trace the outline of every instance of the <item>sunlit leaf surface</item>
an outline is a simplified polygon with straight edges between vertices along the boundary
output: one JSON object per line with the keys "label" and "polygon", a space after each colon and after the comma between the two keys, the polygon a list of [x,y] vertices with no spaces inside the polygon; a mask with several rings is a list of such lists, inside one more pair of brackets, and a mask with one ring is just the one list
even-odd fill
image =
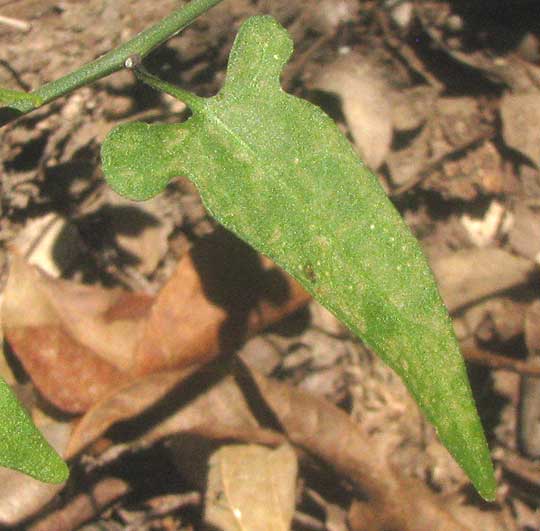
{"label": "sunlit leaf surface", "polygon": [[10,89],[0,87],[0,107],[7,106],[16,108],[17,104],[28,101],[31,101],[36,107],[43,103],[41,99],[31,94],[21,91]]}
{"label": "sunlit leaf surface", "polygon": [[47,442],[34,425],[26,412],[19,403],[10,387],[0,378],[0,465],[18,470],[44,482],[59,483],[66,480],[69,472],[67,466]]}
{"label": "sunlit leaf surface", "polygon": [[396,370],[437,430],[440,438],[468,474],[483,497],[493,499],[495,484],[489,453],[470,390],[463,361],[447,312],[441,301],[431,271],[417,243],[373,175],[334,124],[319,108],[282,90],[278,79],[293,49],[289,34],[271,17],[253,17],[242,26],[231,53],[225,86],[217,96],[205,99],[176,90],[194,114],[185,124],[160,125],[128,124],[114,129],[105,141],[102,152],[104,169],[110,185],[121,194],[140,201],[159,193],[173,176],[186,175],[197,185],[206,207],[222,224],[283,267]]}

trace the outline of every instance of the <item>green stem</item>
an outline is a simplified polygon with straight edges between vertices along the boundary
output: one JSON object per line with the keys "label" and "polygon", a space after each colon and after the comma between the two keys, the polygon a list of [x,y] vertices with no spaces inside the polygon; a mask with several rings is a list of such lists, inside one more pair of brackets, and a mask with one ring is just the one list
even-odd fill
{"label": "green stem", "polygon": [[140,67],[135,66],[133,69],[138,79],[155,89],[170,95],[186,104],[193,112],[201,109],[205,98],[201,98],[192,93],[164,81],[157,77],[150,74]]}
{"label": "green stem", "polygon": [[107,53],[98,59],[87,64],[63,77],[44,85],[31,93],[41,103],[37,105],[30,100],[23,100],[9,106],[16,111],[18,116],[29,112],[82,86],[89,84],[114,72],[124,68],[126,60],[133,55],[144,57],[155,48],[182,30],[202,14],[223,0],[192,0],[189,4],[171,14],[153,26],[140,33],[132,39]]}

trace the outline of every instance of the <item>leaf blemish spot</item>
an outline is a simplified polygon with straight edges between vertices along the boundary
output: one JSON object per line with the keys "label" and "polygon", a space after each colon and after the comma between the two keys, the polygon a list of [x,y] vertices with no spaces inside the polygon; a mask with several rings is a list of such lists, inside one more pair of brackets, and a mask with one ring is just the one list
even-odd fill
{"label": "leaf blemish spot", "polygon": [[317,278],[316,274],[311,263],[307,263],[303,268],[303,270],[308,280],[314,283],[316,282]]}

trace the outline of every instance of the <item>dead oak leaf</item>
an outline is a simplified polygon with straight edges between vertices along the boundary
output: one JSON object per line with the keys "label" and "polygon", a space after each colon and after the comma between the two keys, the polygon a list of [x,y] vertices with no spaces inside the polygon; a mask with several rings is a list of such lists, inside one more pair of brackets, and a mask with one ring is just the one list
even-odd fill
{"label": "dead oak leaf", "polygon": [[60,409],[70,413],[82,413],[113,389],[146,374],[167,369],[185,368],[207,362],[221,353],[232,353],[251,335],[304,305],[309,299],[308,294],[294,281],[275,266],[228,233],[218,232],[194,246],[179,262],[177,269],[155,299],[145,294],[131,293],[118,289],[110,290],[52,278],[26,263],[22,258],[14,256],[3,305],[3,320],[5,336],[42,395]]}

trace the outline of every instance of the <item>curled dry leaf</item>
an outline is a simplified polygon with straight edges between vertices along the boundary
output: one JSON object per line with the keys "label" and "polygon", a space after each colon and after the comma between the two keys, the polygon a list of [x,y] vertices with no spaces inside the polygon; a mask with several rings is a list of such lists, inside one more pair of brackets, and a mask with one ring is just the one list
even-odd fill
{"label": "curled dry leaf", "polygon": [[208,484],[205,503],[205,521],[225,531],[240,531],[244,530],[255,531],[289,531],[295,507],[295,491],[297,471],[297,461],[295,451],[288,445],[283,445],[275,450],[258,445],[229,445],[221,448],[212,455],[209,463]]}
{"label": "curled dry leaf", "polygon": [[72,457],[94,441],[115,424],[133,419],[136,426],[138,416],[151,410],[155,422],[148,426],[148,415],[145,414],[145,424],[138,430],[144,432],[133,444],[149,445],[166,437],[180,433],[188,433],[214,439],[230,439],[276,445],[283,443],[283,437],[273,431],[261,428],[252,413],[246,399],[232,377],[227,375],[227,367],[222,367],[213,364],[190,377],[191,369],[184,371],[171,371],[144,377],[99,402],[83,417],[75,429],[67,450],[68,457]]}
{"label": "curled dry leaf", "polygon": [[247,337],[275,322],[306,304],[311,298],[296,282],[286,275],[269,260],[259,255],[229,232],[218,230],[192,248],[188,256],[181,260],[174,274],[158,295],[144,326],[144,333],[137,347],[132,371],[136,374],[145,374],[165,368],[179,368],[210,360],[220,352],[230,353],[237,350]]}
{"label": "curled dry leaf", "polygon": [[112,386],[120,384],[127,379],[123,371],[129,367],[129,353],[140,333],[140,320],[128,315],[117,316],[118,311],[123,313],[127,308],[143,309],[150,299],[136,295],[131,299],[130,295],[119,290],[106,290],[101,288],[78,285],[72,282],[54,279],[27,264],[21,257],[13,256],[2,309],[5,336],[17,356],[41,393],[59,409],[72,413],[83,412]]}
{"label": "curled dry leaf", "polygon": [[[181,371],[150,375],[103,400],[85,415],[77,427],[70,443],[68,454],[73,455],[95,440],[116,422],[132,420],[124,425],[135,437],[131,442],[132,447],[146,446],[171,435],[187,433],[218,440],[231,439],[254,443],[278,445],[283,443],[283,435],[261,427],[253,414],[268,415],[268,406],[275,417],[264,419],[266,425],[277,420],[289,441],[325,461],[351,480],[361,492],[369,497],[371,510],[379,516],[380,527],[370,529],[380,530],[394,528],[410,531],[426,530],[435,531],[465,531],[445,509],[437,497],[415,478],[406,478],[389,465],[385,448],[374,444],[372,439],[342,411],[330,403],[253,372],[243,372],[235,379],[228,375],[229,368],[215,363],[186,379]],[[148,428],[148,409],[151,405],[152,418],[160,419]],[[139,426],[137,416],[143,414],[143,426]],[[264,407],[257,407],[262,398]]]}
{"label": "curled dry leaf", "polygon": [[168,368],[183,368],[209,361],[220,353],[233,351],[249,336],[299,308],[309,300],[307,293],[268,260],[264,259],[228,233],[219,232],[200,242],[180,262],[176,271],[155,299],[147,295],[80,285],[67,281],[53,279],[27,264],[22,258],[14,256],[3,307],[3,321],[5,334],[13,349],[41,393],[59,409],[72,413],[82,413],[107,394],[111,388],[117,388],[141,375]]}
{"label": "curled dry leaf", "polygon": [[170,371],[166,373],[158,373],[141,378],[117,390],[96,403],[82,418],[77,425],[73,433],[66,451],[66,458],[70,459],[104,433],[114,424],[136,416],[148,409],[169,393],[187,377],[191,371]]}

